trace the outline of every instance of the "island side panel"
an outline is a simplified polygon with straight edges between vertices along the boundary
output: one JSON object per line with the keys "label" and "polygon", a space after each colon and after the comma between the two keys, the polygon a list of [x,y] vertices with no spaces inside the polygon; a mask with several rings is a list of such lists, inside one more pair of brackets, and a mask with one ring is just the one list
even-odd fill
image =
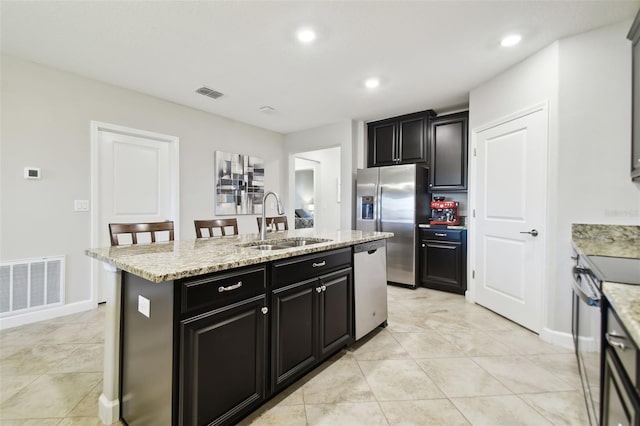
{"label": "island side panel", "polygon": [[144,424],[172,425],[173,357],[173,317],[174,289],[173,282],[154,283],[123,271],[122,348],[122,384],[121,393],[122,417],[129,425]]}

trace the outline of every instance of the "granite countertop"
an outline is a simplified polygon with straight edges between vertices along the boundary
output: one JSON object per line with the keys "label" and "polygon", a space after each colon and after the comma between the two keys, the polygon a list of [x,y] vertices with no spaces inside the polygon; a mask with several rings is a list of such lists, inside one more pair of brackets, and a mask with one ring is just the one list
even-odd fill
{"label": "granite countertop", "polygon": [[112,265],[120,269],[139,276],[156,283],[194,276],[306,254],[354,245],[360,243],[393,237],[393,233],[383,232],[368,232],[351,230],[328,232],[320,232],[313,229],[274,232],[267,235],[268,242],[278,239],[313,238],[320,238],[332,240],[327,242],[272,251],[266,251],[240,246],[246,243],[254,242],[259,239],[259,234],[206,238],[198,239],[100,248],[85,250],[88,256]]}
{"label": "granite countertop", "polygon": [[626,225],[606,225],[572,224],[572,237],[573,245],[582,256],[602,256],[632,258],[640,259],[640,226]]}
{"label": "granite countertop", "polygon": [[[572,224],[572,237],[573,245],[581,256],[601,256],[640,259],[640,226],[628,225],[608,225]],[[604,281],[602,285],[602,291],[636,344],[640,347],[640,286]]]}
{"label": "granite countertop", "polygon": [[640,347],[640,286],[636,286],[609,282],[604,282],[602,288],[607,299],[620,319],[622,323],[631,336],[637,346]]}
{"label": "granite countertop", "polygon": [[423,224],[419,224],[418,227],[421,228],[445,229],[458,230],[463,230],[467,229],[466,226],[462,225],[439,225]]}

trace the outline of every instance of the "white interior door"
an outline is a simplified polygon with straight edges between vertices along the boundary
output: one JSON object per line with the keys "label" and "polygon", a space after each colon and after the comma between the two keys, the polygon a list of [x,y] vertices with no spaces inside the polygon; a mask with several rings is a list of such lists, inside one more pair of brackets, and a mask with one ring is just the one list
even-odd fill
{"label": "white interior door", "polygon": [[547,151],[548,139],[546,106],[540,106],[520,115],[474,133],[476,153],[476,196],[475,270],[474,293],[476,302],[536,332],[540,332],[542,324],[542,302],[545,264]]}
{"label": "white interior door", "polygon": [[[154,222],[169,220],[177,221],[178,180],[177,165],[177,138],[161,137],[144,132],[136,132],[130,129],[126,132],[116,131],[102,128],[97,130],[97,190],[95,207],[97,215],[94,245],[99,247],[110,246],[110,239],[108,229],[108,223]],[[104,284],[108,273],[99,267],[97,291],[98,302],[105,301]],[[151,242],[147,235],[139,237],[138,243]],[[158,234],[158,241],[168,240],[168,231],[166,235]],[[176,226],[176,240],[178,227]]]}

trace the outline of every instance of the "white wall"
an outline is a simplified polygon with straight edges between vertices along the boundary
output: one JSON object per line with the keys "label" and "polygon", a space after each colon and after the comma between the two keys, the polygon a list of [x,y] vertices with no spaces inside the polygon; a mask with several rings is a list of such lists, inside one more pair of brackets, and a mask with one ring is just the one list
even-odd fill
{"label": "white wall", "polygon": [[[75,75],[11,57],[2,56],[1,73],[1,177],[0,260],[11,260],[62,254],[66,255],[66,298],[68,303],[90,299],[90,259],[83,254],[90,244],[90,213],[73,212],[73,199],[90,199],[90,121],[94,120],[180,137],[180,236],[184,239],[194,238],[193,218],[213,218],[214,186],[214,150],[220,150],[254,155],[266,159],[266,188],[280,190],[283,180],[284,139],[283,135]],[[39,181],[23,180],[23,166],[41,167],[43,179]],[[254,216],[240,216],[239,223],[240,232],[258,232]]]}
{"label": "white wall", "polygon": [[[640,185],[631,183],[629,178],[631,66],[630,61],[630,45],[625,36],[631,22],[624,22],[558,41],[472,91],[470,95],[470,130],[544,100],[549,102],[548,222],[547,243],[547,284],[544,303],[546,308],[544,337],[551,340],[567,340],[571,324],[571,291],[570,287],[571,223],[640,224]],[[470,203],[473,204],[474,170],[470,170]],[[604,199],[614,200],[612,204],[602,203]]]}
{"label": "white wall", "polygon": [[[352,229],[354,177],[355,178],[357,147],[357,123],[353,121],[345,121],[311,129],[292,133],[285,135],[285,150],[289,159],[288,171],[289,181],[293,180],[293,172],[294,166],[292,162],[293,154],[335,147],[340,147],[341,200],[340,205],[340,229]],[[290,187],[287,191],[287,197],[291,198],[293,193]]]}

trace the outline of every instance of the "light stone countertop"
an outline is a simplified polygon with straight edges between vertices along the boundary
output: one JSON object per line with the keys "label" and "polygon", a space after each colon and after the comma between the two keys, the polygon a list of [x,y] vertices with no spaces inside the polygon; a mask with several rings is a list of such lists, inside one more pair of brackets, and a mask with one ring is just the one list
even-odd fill
{"label": "light stone countertop", "polygon": [[264,251],[242,246],[241,245],[259,240],[259,234],[252,234],[155,243],[98,248],[86,250],[88,256],[112,265],[117,268],[156,283],[221,271],[239,267],[263,263],[275,260],[350,246],[361,243],[394,237],[392,232],[368,232],[352,230],[328,232],[320,232],[313,229],[302,229],[297,230],[268,233],[266,244],[278,239],[319,238],[332,240],[328,242],[271,251]]}
{"label": "light stone countertop", "polygon": [[604,282],[602,286],[603,292],[620,319],[622,323],[631,336],[636,346],[640,347],[640,286],[633,286],[633,285]]}
{"label": "light stone countertop", "polygon": [[572,238],[573,244],[580,254],[584,256],[602,256],[632,258],[640,259],[640,226],[628,225],[603,225],[581,224],[572,224]]}

